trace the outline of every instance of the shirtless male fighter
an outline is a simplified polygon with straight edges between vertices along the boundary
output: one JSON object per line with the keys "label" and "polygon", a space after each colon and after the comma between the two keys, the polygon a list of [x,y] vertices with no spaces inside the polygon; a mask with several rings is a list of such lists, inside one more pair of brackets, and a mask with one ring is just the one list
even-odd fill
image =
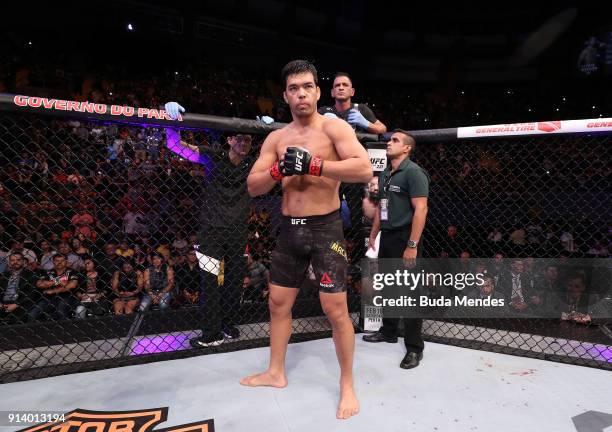
{"label": "shirtless male fighter", "polygon": [[247,179],[248,192],[253,197],[268,193],[278,182],[282,182],[283,193],[282,208],[283,220],[277,247],[272,256],[270,276],[269,306],[271,319],[270,328],[270,362],[267,371],[243,378],[240,383],[246,386],[261,386],[284,387],[288,384],[285,369],[285,358],[292,327],[292,307],[310,263],[319,282],[321,307],[331,323],[336,352],[341,371],[340,378],[340,399],[336,414],[337,418],[346,419],[358,413],[359,405],[354,388],[352,371],[355,339],[353,325],[348,312],[346,287],[345,283],[347,259],[343,243],[343,229],[339,211],[340,205],[338,190],[341,182],[367,183],[372,177],[372,168],[366,151],[359,142],[351,126],[343,120],[325,117],[317,112],[317,102],[320,97],[316,68],[308,61],[296,60],[287,64],[282,71],[285,89],[284,98],[291,110],[293,121],[284,127],[271,133],[263,142],[260,154]]}

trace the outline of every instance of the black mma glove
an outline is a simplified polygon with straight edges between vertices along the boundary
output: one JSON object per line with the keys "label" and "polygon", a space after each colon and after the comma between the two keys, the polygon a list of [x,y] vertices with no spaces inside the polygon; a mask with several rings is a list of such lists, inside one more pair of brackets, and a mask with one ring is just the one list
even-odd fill
{"label": "black mma glove", "polygon": [[296,147],[288,147],[283,158],[282,169],[282,174],[286,176],[299,175],[304,175],[306,174],[316,176],[321,176],[323,162],[320,158],[312,156],[308,150]]}

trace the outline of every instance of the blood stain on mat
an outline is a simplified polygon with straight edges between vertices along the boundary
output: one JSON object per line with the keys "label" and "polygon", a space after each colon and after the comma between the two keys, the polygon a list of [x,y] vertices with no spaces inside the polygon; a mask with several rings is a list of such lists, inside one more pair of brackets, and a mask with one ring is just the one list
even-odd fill
{"label": "blood stain on mat", "polygon": [[511,375],[515,375],[522,376],[530,375],[536,372],[538,370],[536,369],[529,369],[525,370],[516,372],[512,372]]}

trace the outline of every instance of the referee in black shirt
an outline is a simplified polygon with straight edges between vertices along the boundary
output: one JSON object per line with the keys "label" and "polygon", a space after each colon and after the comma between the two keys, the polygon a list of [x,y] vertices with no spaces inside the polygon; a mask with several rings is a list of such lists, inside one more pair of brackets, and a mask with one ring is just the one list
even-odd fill
{"label": "referee in black shirt", "polygon": [[[337,72],[334,77],[331,93],[335,103],[331,106],[319,107],[318,112],[323,115],[333,115],[346,121],[357,131],[378,134],[383,134],[387,132],[387,127],[379,120],[375,116],[372,110],[365,104],[358,104],[351,101],[356,92],[351,78],[347,72]],[[341,183],[340,198],[346,200],[350,213],[351,232],[347,233],[347,238],[355,243],[350,258],[351,262],[356,264],[364,257],[365,249],[363,238],[362,203],[364,189],[362,184],[348,183]]]}
{"label": "referee in black shirt", "polygon": [[331,95],[335,102],[333,106],[323,106],[318,109],[319,113],[323,115],[330,113],[348,122],[356,130],[380,135],[387,132],[386,126],[379,120],[375,116],[372,110],[365,104],[352,103],[352,98],[355,94],[355,90],[353,86],[351,77],[345,72],[336,72],[331,91]]}
{"label": "referee in black shirt", "polygon": [[[250,136],[244,135],[232,136],[228,138],[229,150],[213,149],[200,145],[192,145],[180,139],[180,132],[171,128],[166,128],[167,145],[169,149],[187,159],[206,166],[207,170],[202,189],[203,193],[200,222],[199,245],[196,249],[201,267],[204,267],[200,297],[201,312],[203,316],[203,336],[190,340],[192,347],[206,347],[219,345],[227,339],[235,339],[239,337],[239,331],[235,324],[238,318],[242,285],[247,269],[245,252],[248,235],[248,226],[247,222],[251,200],[247,190],[246,180],[256,157],[250,153],[252,145]],[[184,113],[184,108],[174,102],[168,102],[165,107],[171,118],[177,118],[179,110]],[[224,260],[224,282],[222,287],[218,286],[218,267],[211,265]]]}
{"label": "referee in black shirt", "polygon": [[[407,132],[397,129],[392,135],[387,144],[388,167],[379,176],[380,203],[374,219],[369,243],[373,248],[379,230],[381,234],[378,259],[393,258],[414,261],[418,254],[420,240],[425,225],[428,208],[429,176],[423,169],[409,158],[416,145],[414,138]],[[404,318],[404,340],[407,352],[399,367],[406,369],[417,367],[423,355],[424,344],[421,335],[422,319]],[[363,337],[365,342],[383,342],[396,343],[399,318],[383,318],[383,324],[379,331]]]}

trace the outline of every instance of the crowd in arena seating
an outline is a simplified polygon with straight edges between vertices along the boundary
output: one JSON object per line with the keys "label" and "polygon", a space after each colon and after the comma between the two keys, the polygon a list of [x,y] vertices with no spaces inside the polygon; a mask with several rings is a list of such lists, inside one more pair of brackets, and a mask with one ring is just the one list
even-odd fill
{"label": "crowd in arena seating", "polygon": [[[4,115],[0,119],[1,140],[4,147],[0,159],[0,288],[3,322],[36,320],[46,317],[67,318],[106,314],[127,314],[150,308],[164,309],[199,304],[199,271],[191,247],[198,238],[200,188],[207,168],[186,161],[166,149],[164,130],[60,119],[43,119],[30,116]],[[90,75],[57,63],[52,67],[14,61],[0,66],[0,92],[24,93],[32,89],[68,99],[136,106],[160,107],[169,100],[178,100],[192,112],[251,118],[264,113],[284,122],[290,118],[278,82],[265,75],[248,75],[235,69],[220,69],[209,66],[191,66],[157,76],[135,74],[127,78],[111,68]],[[493,201],[507,199],[513,202],[536,187],[548,193],[565,190],[610,192],[609,146],[605,140],[585,142],[566,140],[562,146],[552,140],[527,149],[521,158],[507,149],[512,143],[499,141],[491,148],[475,141],[461,146],[441,144],[419,147],[418,162],[429,172],[434,189],[490,197],[490,211],[499,221],[503,216]],[[414,87],[393,88],[357,83],[359,101],[368,102],[379,118],[392,127],[423,128],[539,119],[559,104],[565,117],[597,117],[578,94],[558,95],[542,102],[526,87],[508,90],[504,87],[458,89],[452,94]],[[502,253],[507,256],[610,257],[610,240],[607,227],[568,223],[561,216],[534,209],[533,213],[511,223],[489,222],[473,225],[433,225],[425,235],[428,256],[472,258]],[[268,212],[254,208],[249,219],[248,266],[243,292],[243,302],[265,301],[269,262],[276,232]],[[220,148],[227,137],[215,131],[185,132],[183,139]],[[525,304],[536,307],[531,298],[545,295],[524,296]],[[542,278],[549,269],[540,269]]]}

